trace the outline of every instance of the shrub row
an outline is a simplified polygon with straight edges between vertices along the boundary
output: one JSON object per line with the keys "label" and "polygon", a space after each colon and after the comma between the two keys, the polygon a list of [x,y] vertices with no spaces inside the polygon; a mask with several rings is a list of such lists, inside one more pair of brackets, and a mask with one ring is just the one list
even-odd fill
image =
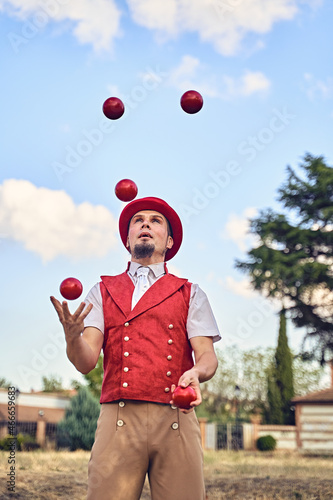
{"label": "shrub row", "polygon": [[0,440],[0,450],[9,451],[13,449],[13,440],[15,440],[15,447],[16,451],[31,451],[40,448],[40,445],[36,441],[34,437],[29,435],[17,434],[15,437],[8,435],[1,439]]}

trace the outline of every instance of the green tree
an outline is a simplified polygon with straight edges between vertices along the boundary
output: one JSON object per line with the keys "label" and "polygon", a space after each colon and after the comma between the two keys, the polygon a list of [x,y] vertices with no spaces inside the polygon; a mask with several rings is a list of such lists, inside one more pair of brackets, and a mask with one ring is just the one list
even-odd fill
{"label": "green tree", "polygon": [[101,391],[104,371],[103,368],[103,355],[100,355],[97,362],[96,367],[88,373],[83,375],[84,378],[88,385],[83,385],[79,382],[75,380],[71,380],[71,386],[77,390],[81,387],[87,387],[95,397],[99,399],[101,395]]}
{"label": "green tree", "polygon": [[319,365],[317,361],[313,360],[304,360],[301,355],[293,355],[293,364],[294,386],[295,396],[303,396],[309,393],[317,391],[324,387],[321,381],[323,377],[324,373],[324,368]]}
{"label": "green tree", "polygon": [[264,417],[265,422],[269,424],[278,424],[280,425],[284,423],[283,420],[282,405],[281,398],[281,394],[278,387],[276,383],[275,375],[276,374],[272,373],[267,376],[267,405],[265,406]]}
{"label": "green tree", "polygon": [[64,392],[65,390],[62,385],[62,381],[61,377],[55,375],[51,375],[50,377],[43,376],[42,379],[42,391],[45,392]]}
{"label": "green tree", "polygon": [[[253,413],[261,412],[264,422],[271,423],[270,415],[275,415],[279,412],[275,409],[277,405],[282,415],[281,404],[281,395],[274,396],[277,389],[275,381],[275,349],[271,347],[264,348],[260,347],[248,350],[242,350],[236,344],[217,350],[217,355],[219,362],[217,372],[213,378],[201,386],[203,402],[197,409],[197,415],[222,422],[235,421],[235,385],[239,386],[241,391],[240,396],[240,419],[247,422]],[[299,356],[291,352],[295,395],[303,395],[322,388],[324,369],[315,361],[305,361]],[[274,377],[275,388],[269,387]],[[278,418],[274,417],[274,423],[278,423]]]}
{"label": "green tree", "polygon": [[283,309],[280,314],[280,323],[277,348],[275,354],[275,378],[277,386],[281,396],[281,408],[283,416],[283,423],[287,425],[290,424],[294,424],[294,414],[290,409],[290,401],[294,395],[293,374],[293,361],[291,352],[289,348],[286,329],[286,315]]}
{"label": "green tree", "polygon": [[93,370],[88,373],[83,375],[85,380],[87,381],[87,385],[90,390],[95,397],[100,398],[104,371],[103,370],[103,355],[100,355],[97,362],[96,366]]}
{"label": "green tree", "polygon": [[3,388],[7,388],[13,386],[13,384],[5,378],[3,377],[1,377],[0,380],[0,387]]}
{"label": "green tree", "polygon": [[66,410],[65,418],[58,424],[57,433],[58,447],[67,446],[73,451],[77,449],[90,450],[93,444],[100,408],[99,402],[86,387],[81,387],[78,392],[78,394],[71,399],[70,408]]}
{"label": "green tree", "polygon": [[290,408],[290,402],[294,394],[293,357],[289,348],[286,327],[286,315],[284,309],[280,313],[280,323],[279,328],[278,341],[273,360],[271,369],[268,375],[267,386],[267,403],[266,422],[273,424],[281,424],[290,425],[294,424],[294,414]]}
{"label": "green tree", "polygon": [[287,167],[287,181],[279,190],[278,200],[287,213],[277,213],[270,209],[262,210],[258,217],[250,221],[251,232],[259,238],[259,245],[249,251],[247,261],[236,261],[236,267],[249,274],[254,288],[270,298],[279,299],[282,305],[280,309],[288,309],[291,319],[297,327],[306,328],[302,349],[303,357],[317,359],[323,364],[332,357],[333,347],[333,300],[332,296],[333,278],[332,268],[333,254],[333,168],[327,165],[322,156],[316,157],[306,154],[300,166],[300,176],[291,168]]}

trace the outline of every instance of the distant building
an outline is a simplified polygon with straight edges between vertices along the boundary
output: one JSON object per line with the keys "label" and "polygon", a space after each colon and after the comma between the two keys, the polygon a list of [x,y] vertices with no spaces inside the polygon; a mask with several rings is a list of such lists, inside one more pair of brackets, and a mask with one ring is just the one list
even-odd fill
{"label": "distant building", "polygon": [[[34,437],[39,444],[43,447],[53,442],[55,438],[56,427],[59,421],[64,418],[66,410],[70,405],[70,399],[76,394],[75,390],[59,393],[48,393],[42,392],[18,393],[15,399],[16,432],[30,435]],[[8,390],[0,387],[0,438],[8,434]]]}
{"label": "distant building", "polygon": [[327,389],[319,391],[300,397],[296,397],[292,399],[292,403],[295,407],[296,433],[297,447],[299,452],[304,453],[329,454],[333,454],[333,359],[330,364],[331,366],[331,387]]}

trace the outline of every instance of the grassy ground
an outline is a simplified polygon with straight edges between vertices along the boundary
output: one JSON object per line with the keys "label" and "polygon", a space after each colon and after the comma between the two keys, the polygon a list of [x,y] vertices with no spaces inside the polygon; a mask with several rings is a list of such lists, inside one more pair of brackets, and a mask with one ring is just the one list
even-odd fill
{"label": "grassy ground", "polygon": [[[208,500],[252,500],[268,500],[272,499],[283,500],[297,499],[302,500],[333,500],[333,457],[311,457],[301,456],[295,452],[288,453],[280,452],[269,453],[251,452],[236,452],[218,451],[220,452],[205,452],[205,474]],[[85,500],[89,453],[81,451],[73,452],[52,452],[37,451],[16,453],[16,485],[14,497],[20,499],[51,500],[66,498],[73,500]],[[7,475],[10,471],[8,463],[9,452],[0,452],[0,498],[4,500],[12,498],[7,490]],[[141,500],[150,500],[149,489],[146,484]]]}

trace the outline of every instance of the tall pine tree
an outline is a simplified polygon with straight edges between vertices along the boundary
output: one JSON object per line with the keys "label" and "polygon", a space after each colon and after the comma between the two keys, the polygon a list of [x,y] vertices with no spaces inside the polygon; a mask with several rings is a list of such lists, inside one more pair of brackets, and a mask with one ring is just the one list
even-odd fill
{"label": "tall pine tree", "polygon": [[275,354],[275,380],[280,395],[282,416],[283,416],[283,423],[287,425],[290,424],[294,424],[294,414],[290,409],[290,401],[294,395],[293,374],[293,361],[291,352],[289,348],[286,330],[286,315],[283,309],[280,314],[280,323],[277,348]]}
{"label": "tall pine tree", "polygon": [[322,364],[332,357],[333,349],[333,180],[333,168],[327,165],[322,156],[316,157],[306,154],[300,168],[301,176],[288,166],[287,181],[279,190],[279,200],[287,213],[277,213],[270,209],[263,210],[257,218],[251,221],[251,230],[259,239],[259,245],[247,252],[249,258],[246,262],[237,261],[235,267],[250,274],[252,286],[267,297],[280,300],[284,309],[288,308],[290,316],[296,326],[305,328],[305,335],[302,350],[304,357],[319,359]]}
{"label": "tall pine tree", "polygon": [[274,424],[281,425],[284,423],[282,410],[281,395],[279,389],[276,382],[274,366],[272,368],[272,373],[268,375],[267,382],[267,400],[268,406],[266,414],[265,419],[268,424]]}

